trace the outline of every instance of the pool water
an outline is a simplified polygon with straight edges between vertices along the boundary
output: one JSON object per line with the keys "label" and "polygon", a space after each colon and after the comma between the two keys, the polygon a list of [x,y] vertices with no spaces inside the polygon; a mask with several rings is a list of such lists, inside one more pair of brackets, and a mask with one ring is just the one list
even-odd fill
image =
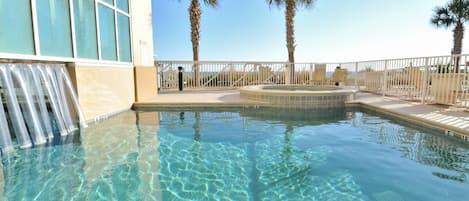
{"label": "pool water", "polygon": [[94,125],[78,134],[57,140],[51,145],[18,151],[2,157],[2,171],[0,175],[0,199],[7,200],[328,200],[425,201],[466,200],[469,196],[469,145],[435,131],[417,127],[372,112],[359,109],[299,110],[246,108],[242,109],[169,109],[160,111],[144,112],[129,111]]}

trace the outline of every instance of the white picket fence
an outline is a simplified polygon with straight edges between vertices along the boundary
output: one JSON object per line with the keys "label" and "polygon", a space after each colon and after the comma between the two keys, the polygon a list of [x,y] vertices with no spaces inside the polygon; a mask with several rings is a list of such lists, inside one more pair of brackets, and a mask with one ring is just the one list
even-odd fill
{"label": "white picket fence", "polygon": [[182,67],[183,81],[183,88],[188,89],[217,88],[236,88],[245,86],[262,84],[283,85],[289,84],[298,85],[309,85],[326,86],[337,85],[356,88],[363,91],[389,96],[398,97],[405,100],[416,101],[426,104],[443,104],[469,108],[469,89],[468,55],[444,56],[409,58],[342,63],[297,63],[293,64],[284,62],[253,62],[203,61],[195,63],[191,61],[155,61],[158,71],[158,86],[160,90],[178,89],[178,67]]}

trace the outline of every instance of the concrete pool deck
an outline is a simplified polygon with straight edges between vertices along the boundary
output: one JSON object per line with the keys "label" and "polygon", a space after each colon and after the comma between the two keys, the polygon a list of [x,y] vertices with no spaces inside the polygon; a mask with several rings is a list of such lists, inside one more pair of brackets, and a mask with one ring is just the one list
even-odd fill
{"label": "concrete pool deck", "polygon": [[[348,103],[348,105],[357,105],[374,110],[402,118],[404,120],[450,131],[448,135],[457,134],[464,134],[459,137],[469,141],[469,112],[458,108],[449,108],[445,106],[435,105],[425,105],[415,102],[410,102],[391,97],[385,97],[378,95],[367,93],[358,93],[355,100]],[[234,89],[228,90],[186,90],[181,92],[172,90],[160,92],[158,96],[144,101],[136,102],[133,108],[140,109],[147,109],[163,107],[213,107],[211,106],[228,107],[259,106],[267,106],[268,104],[264,102],[254,101],[242,99],[238,90]]]}
{"label": "concrete pool deck", "polygon": [[239,107],[246,106],[267,105],[267,103],[256,101],[247,100],[240,97],[240,93],[237,89],[223,90],[206,89],[202,90],[185,90],[181,92],[180,91],[172,90],[161,92],[159,92],[158,96],[144,101],[136,102],[133,107],[140,108],[167,107],[193,107],[216,106]]}

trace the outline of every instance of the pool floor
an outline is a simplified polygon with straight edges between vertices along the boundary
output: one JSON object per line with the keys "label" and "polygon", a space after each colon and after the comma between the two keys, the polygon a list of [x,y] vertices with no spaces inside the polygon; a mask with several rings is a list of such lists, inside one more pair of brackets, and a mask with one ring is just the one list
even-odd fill
{"label": "pool floor", "polygon": [[21,150],[1,158],[3,171],[0,175],[0,199],[13,200],[354,200],[399,201],[404,200],[443,201],[464,200],[468,198],[469,150],[468,144],[443,135],[435,131],[406,124],[375,113],[358,109],[301,110],[261,108],[227,109],[201,109],[165,109],[157,111],[129,111],[94,125],[78,134],[57,140],[52,145]]}

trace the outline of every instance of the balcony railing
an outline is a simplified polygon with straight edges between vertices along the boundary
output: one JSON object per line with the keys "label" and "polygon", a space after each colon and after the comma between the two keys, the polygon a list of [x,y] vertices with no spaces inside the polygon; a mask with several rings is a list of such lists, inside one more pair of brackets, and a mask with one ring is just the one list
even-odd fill
{"label": "balcony railing", "polygon": [[182,67],[184,88],[189,89],[218,88],[235,88],[252,85],[268,84],[273,85],[286,85],[284,84],[326,86],[337,85],[347,87],[353,87],[359,90],[387,96],[392,96],[411,101],[416,101],[427,104],[443,104],[469,108],[469,87],[468,55],[442,56],[409,58],[369,61],[342,63],[297,63],[293,64],[284,62],[238,62],[216,61],[205,62],[179,61],[155,61],[158,71],[158,86],[160,90],[178,89],[178,67]]}

